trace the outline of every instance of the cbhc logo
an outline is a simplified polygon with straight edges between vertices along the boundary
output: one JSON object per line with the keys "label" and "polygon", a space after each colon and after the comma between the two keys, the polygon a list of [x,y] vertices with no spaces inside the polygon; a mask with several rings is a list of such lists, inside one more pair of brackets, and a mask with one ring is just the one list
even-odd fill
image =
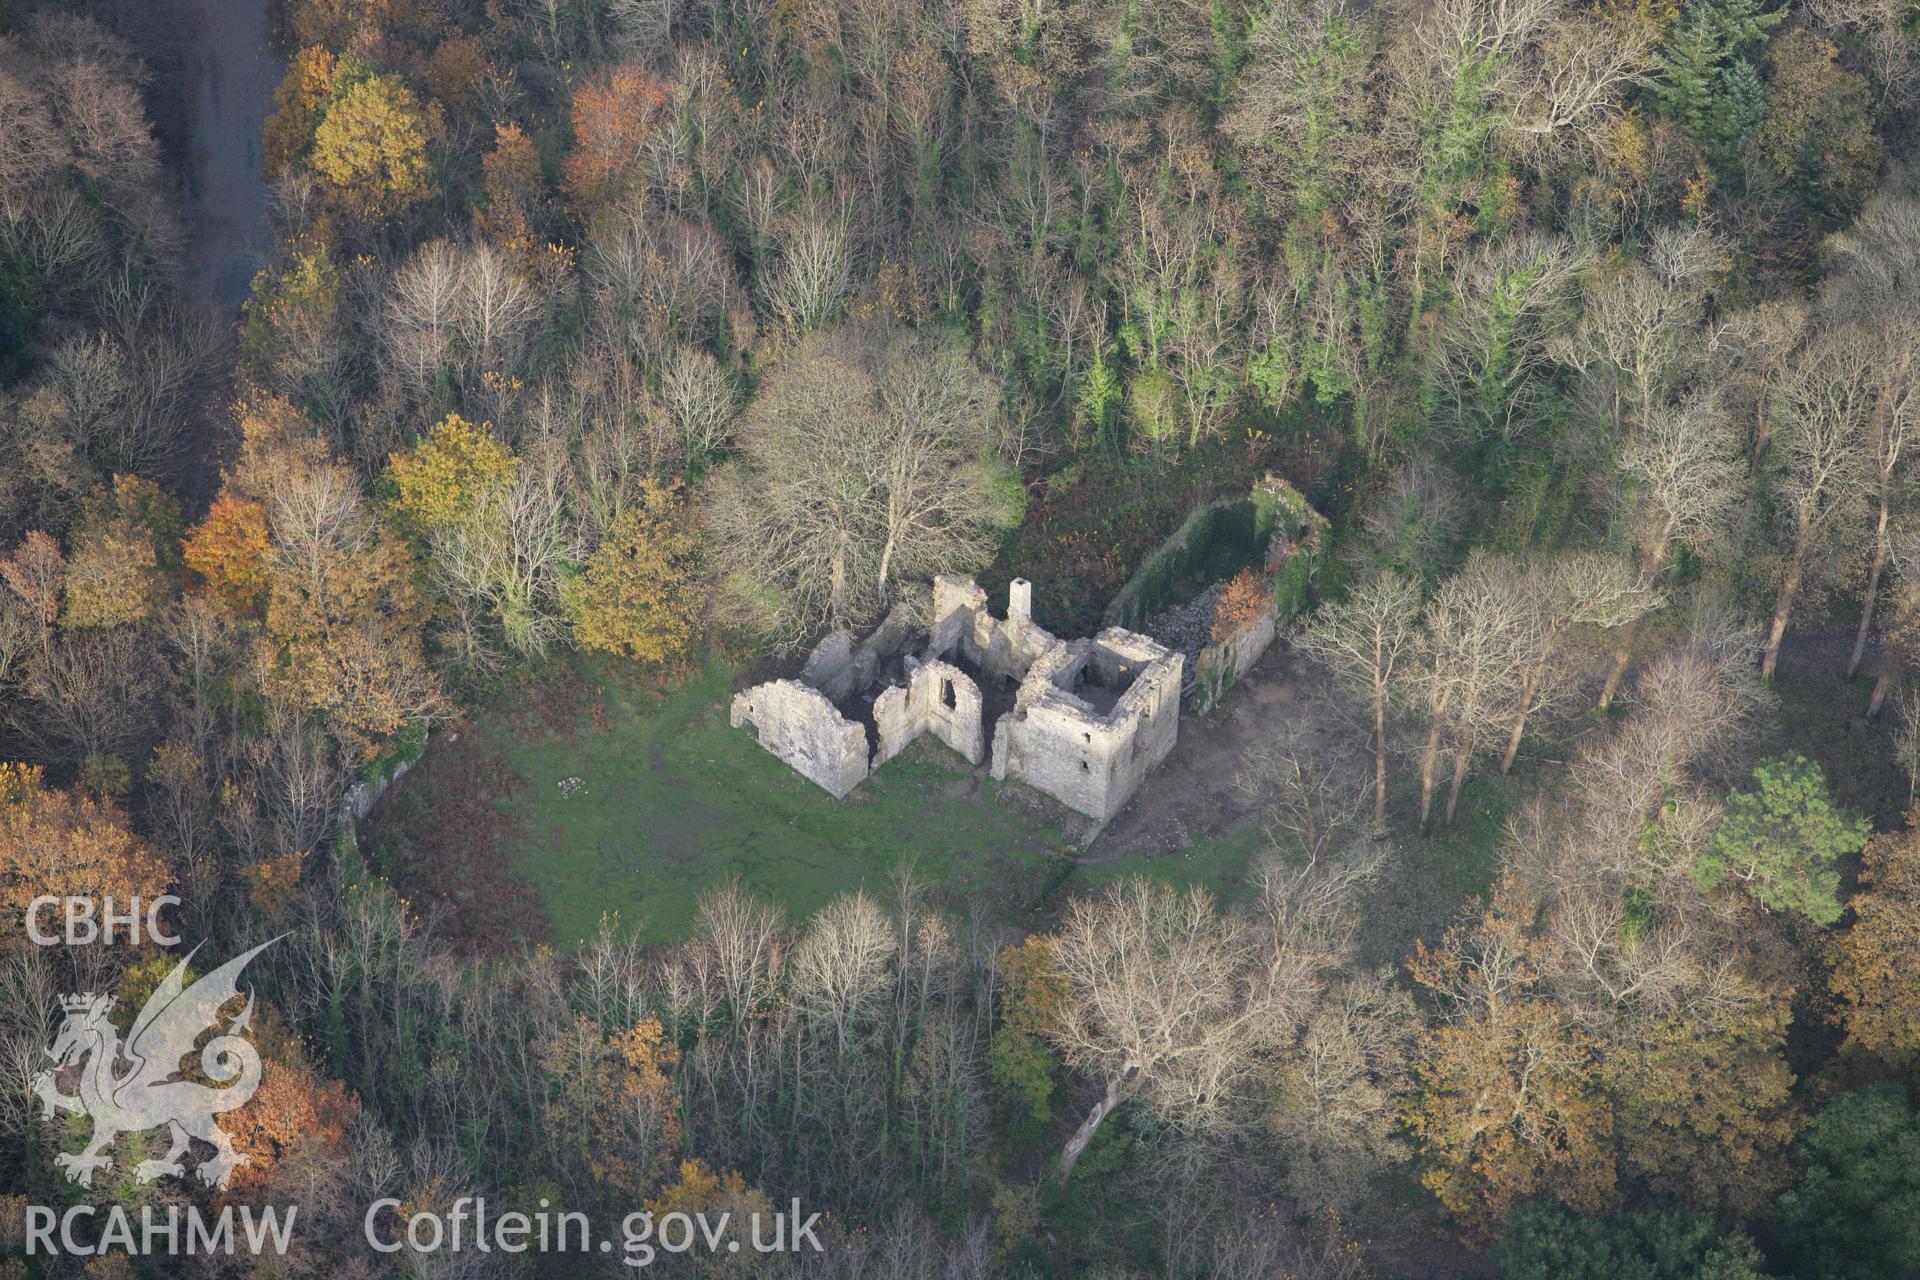
{"label": "cbhc logo", "polygon": [[[180,944],[180,937],[163,932],[159,914],[165,906],[179,906],[181,900],[172,895],[160,895],[147,902],[143,910],[141,897],[130,898],[123,911],[117,911],[114,897],[100,899],[43,895],[32,900],[26,914],[27,935],[36,945],[83,945],[99,941],[110,945],[118,940],[138,946],[144,938],[166,948]],[[65,928],[60,932],[49,932],[42,928],[42,919],[56,910]]]}

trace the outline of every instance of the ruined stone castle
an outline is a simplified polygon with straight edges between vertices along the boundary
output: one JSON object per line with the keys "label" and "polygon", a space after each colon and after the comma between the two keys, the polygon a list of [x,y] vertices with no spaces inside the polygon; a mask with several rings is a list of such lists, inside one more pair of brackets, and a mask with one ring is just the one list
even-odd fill
{"label": "ruined stone castle", "polygon": [[1169,754],[1177,737],[1184,659],[1152,639],[1115,626],[1090,639],[1061,641],[1031,618],[1031,585],[1023,578],[1011,582],[1005,619],[992,617],[985,592],[970,577],[941,575],[934,580],[930,627],[916,648],[912,629],[898,610],[862,641],[837,630],[815,647],[798,679],[775,680],[740,692],[732,701],[731,723],[750,727],[763,747],[839,798],[921,735],[928,733],[976,766],[989,755],[994,779],[1018,778],[1102,826],[1123,808],[1147,774]]}

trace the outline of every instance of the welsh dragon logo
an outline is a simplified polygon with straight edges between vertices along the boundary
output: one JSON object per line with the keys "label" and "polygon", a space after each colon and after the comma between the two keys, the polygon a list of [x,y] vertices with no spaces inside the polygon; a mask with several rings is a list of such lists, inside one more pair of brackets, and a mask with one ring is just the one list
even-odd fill
{"label": "welsh dragon logo", "polygon": [[[200,1050],[200,1067],[213,1086],[178,1078],[180,1066],[205,1030],[216,1029],[220,1008],[239,995],[238,975],[275,938],[225,963],[188,986],[185,976],[193,951],[170,972],[139,1012],[123,1045],[108,1016],[114,1003],[110,996],[87,994],[63,998],[64,1020],[48,1054],[56,1066],[37,1075],[32,1085],[50,1119],[58,1109],[87,1115],[93,1122],[92,1136],[82,1152],[56,1154],[55,1162],[71,1181],[90,1188],[95,1170],[111,1167],[112,1157],[104,1153],[120,1135],[166,1126],[172,1143],[163,1159],[140,1161],[133,1173],[143,1183],[182,1173],[191,1137],[213,1145],[215,1156],[198,1164],[197,1175],[208,1185],[226,1188],[233,1170],[250,1160],[215,1123],[214,1116],[246,1105],[260,1084],[262,1065],[257,1049],[239,1033],[249,1029],[255,1003],[249,990],[245,1008]],[[84,1059],[76,1095],[58,1093],[56,1073]]]}

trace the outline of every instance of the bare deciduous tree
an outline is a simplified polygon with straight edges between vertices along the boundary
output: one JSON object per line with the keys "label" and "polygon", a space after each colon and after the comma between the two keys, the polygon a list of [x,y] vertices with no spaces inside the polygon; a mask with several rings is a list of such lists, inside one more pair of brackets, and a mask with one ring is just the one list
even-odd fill
{"label": "bare deciduous tree", "polygon": [[414,395],[427,393],[450,360],[450,347],[459,322],[462,299],[460,252],[445,240],[435,240],[424,245],[391,276],[386,307],[386,349],[389,363]]}
{"label": "bare deciduous tree", "polygon": [[717,458],[730,444],[738,414],[737,397],[732,380],[710,353],[681,344],[667,358],[660,371],[660,398],[676,427],[689,465],[697,468]]}
{"label": "bare deciduous tree", "polygon": [[853,285],[852,252],[844,214],[811,208],[787,219],[780,233],[778,255],[765,278],[761,291],[767,312],[793,332],[804,333],[819,328],[834,318]]}
{"label": "bare deciduous tree", "polygon": [[1909,688],[1903,691],[1898,701],[1893,737],[1895,757],[1909,784],[1908,801],[1910,808],[1920,796],[1920,689]]}
{"label": "bare deciduous tree", "polygon": [[455,317],[455,329],[468,357],[481,369],[508,373],[514,369],[522,342],[539,312],[539,300],[515,263],[504,253],[482,240],[465,253],[461,264],[459,302]]}
{"label": "bare deciduous tree", "polygon": [[1757,472],[1771,433],[1773,390],[1795,351],[1806,337],[1809,320],[1808,307],[1797,299],[1767,302],[1733,315],[1713,331],[1710,342],[1710,378],[1721,393],[1720,402],[1735,419],[1751,423],[1748,435],[1748,474]]}
{"label": "bare deciduous tree", "polygon": [[1411,997],[1392,983],[1390,970],[1344,976],[1333,981],[1294,1043],[1279,1053],[1266,1125],[1288,1152],[1288,1190],[1307,1203],[1339,1208],[1355,1200],[1380,1167],[1404,1155],[1399,1125],[1420,1021]]}
{"label": "bare deciduous tree", "polygon": [[1889,526],[1920,428],[1920,242],[1920,203],[1909,191],[1911,177],[1898,169],[1849,228],[1828,242],[1834,268],[1823,288],[1823,308],[1835,318],[1834,341],[1865,346],[1870,354],[1872,409],[1866,432],[1869,481],[1874,521],[1863,606],[1847,669],[1849,679],[1857,672],[1872,628],[1875,608],[1890,551]]}
{"label": "bare deciduous tree", "polygon": [[1876,373],[1872,353],[1829,335],[1816,339],[1791,368],[1776,392],[1777,425],[1772,442],[1774,508],[1785,537],[1784,561],[1761,665],[1762,677],[1771,679],[1791,612],[1816,554],[1825,546],[1840,518],[1861,499],[1866,481],[1864,435],[1872,416]]}
{"label": "bare deciduous tree", "polygon": [[54,754],[78,762],[93,757],[121,756],[151,730],[151,705],[160,689],[160,676],[147,635],[133,626],[76,629],[57,633],[45,654],[29,662],[24,686],[32,707],[25,717],[27,728],[48,743]]}
{"label": "bare deciduous tree", "polygon": [[890,965],[895,953],[894,928],[875,902],[863,892],[835,899],[812,917],[793,950],[791,960],[792,995],[801,1011],[831,1027],[838,1051],[844,1054],[861,1021],[876,1014],[891,982]]}
{"label": "bare deciduous tree", "polygon": [[[1736,435],[1710,394],[1656,409],[1629,437],[1619,457],[1619,472],[1630,481],[1622,516],[1635,547],[1641,580],[1649,590],[1656,587],[1675,547],[1700,548],[1716,535],[1738,499],[1740,474]],[[1630,661],[1635,628],[1631,622],[1624,627],[1598,701],[1602,710],[1610,705]]]}
{"label": "bare deciduous tree", "polygon": [[582,559],[583,549],[570,535],[565,518],[565,459],[553,442],[538,442],[510,478],[477,496],[475,509],[462,518],[435,529],[432,541],[434,569],[447,595],[480,602],[492,616],[514,653],[539,656],[566,631],[558,597],[563,568]]}
{"label": "bare deciduous tree", "polygon": [[1507,724],[1504,708],[1520,685],[1528,663],[1527,622],[1531,609],[1522,583],[1500,562],[1477,550],[1459,572],[1444,581],[1427,603],[1422,619],[1420,661],[1408,668],[1406,680],[1426,715],[1428,731],[1420,763],[1420,821],[1424,827],[1430,816],[1443,748],[1454,762],[1444,820],[1451,824],[1468,767],[1490,733]]}
{"label": "bare deciduous tree", "polygon": [[1552,362],[1550,353],[1575,317],[1571,303],[1583,264],[1578,248],[1566,239],[1527,234],[1489,242],[1465,258],[1454,273],[1454,309],[1438,332],[1435,379],[1440,394],[1450,402],[1449,419],[1470,435],[1492,434],[1510,440],[1532,425]]}
{"label": "bare deciduous tree", "polygon": [[1226,1123],[1242,1083],[1256,1065],[1258,1049],[1290,1036],[1318,994],[1322,969],[1344,951],[1351,935],[1351,892],[1374,873],[1371,858],[1336,866],[1267,864],[1259,882],[1259,900],[1249,916],[1222,915],[1203,889],[1182,891],[1134,877],[1113,886],[1098,898],[1073,900],[1052,942],[1067,996],[1050,1034],[1069,1064],[1096,1075],[1103,1087],[1101,1096],[1061,1151],[1060,1176],[1066,1179],[1106,1118],[1119,1106],[1137,1099],[1180,1132],[1202,1135]]}
{"label": "bare deciduous tree", "polygon": [[1697,361],[1698,327],[1708,300],[1708,279],[1718,259],[1718,250],[1705,233],[1661,230],[1645,260],[1609,263],[1596,269],[1586,288],[1580,322],[1555,353],[1585,376],[1591,395],[1599,400],[1598,412],[1617,439],[1637,424],[1647,423],[1675,386],[1683,382]]}
{"label": "bare deciduous tree", "polygon": [[1216,1120],[1239,1076],[1250,1068],[1254,1037],[1273,1028],[1265,992],[1256,987],[1257,951],[1245,923],[1220,917],[1211,898],[1198,888],[1183,893],[1134,878],[1115,886],[1098,899],[1073,901],[1057,937],[1056,953],[1070,992],[1052,1036],[1070,1065],[1097,1075],[1104,1092],[1061,1152],[1060,1173],[1065,1180],[1105,1119],[1120,1105],[1143,1094],[1167,1120],[1200,1131]]}
{"label": "bare deciduous tree", "polygon": [[1410,655],[1417,633],[1420,592],[1415,582],[1389,569],[1373,576],[1342,600],[1323,604],[1293,639],[1295,645],[1327,665],[1341,687],[1363,702],[1370,720],[1374,762],[1374,821],[1384,822],[1387,790],[1388,720],[1401,662]]}
{"label": "bare deciduous tree", "polygon": [[1659,597],[1622,557],[1599,551],[1573,551],[1539,557],[1519,567],[1522,598],[1533,607],[1523,625],[1532,656],[1512,705],[1512,723],[1501,765],[1502,774],[1512,770],[1530,717],[1552,704],[1569,669],[1556,665],[1573,633],[1580,628],[1617,629],[1628,625],[1659,604]]}
{"label": "bare deciduous tree", "polygon": [[718,547],[738,599],[768,627],[791,640],[823,622],[838,626],[858,621],[886,605],[897,582],[981,564],[1008,516],[1007,493],[991,454],[994,389],[957,347],[930,337],[893,337],[845,329],[806,340],[769,377],[741,422],[741,460],[722,470],[709,492]]}

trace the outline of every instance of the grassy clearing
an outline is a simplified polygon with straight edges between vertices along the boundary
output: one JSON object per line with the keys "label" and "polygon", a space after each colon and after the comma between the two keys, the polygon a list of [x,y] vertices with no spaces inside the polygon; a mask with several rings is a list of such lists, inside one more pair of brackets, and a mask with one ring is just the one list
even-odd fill
{"label": "grassy clearing", "polygon": [[1075,869],[1061,888],[1068,895],[1093,892],[1129,875],[1138,874],[1179,886],[1202,885],[1220,902],[1231,902],[1238,896],[1248,866],[1263,843],[1257,820],[1250,819],[1213,837],[1200,839],[1189,847],[1148,854],[1140,853],[1124,855],[1110,862]]}
{"label": "grassy clearing", "polygon": [[[1500,848],[1507,815],[1528,784],[1490,770],[1464,785],[1454,825],[1436,828],[1423,838],[1404,817],[1393,838],[1394,851],[1363,909],[1360,939],[1361,959],[1366,965],[1399,964],[1413,952],[1415,939],[1437,942],[1465,902],[1489,893],[1497,877]],[[1411,816],[1418,802],[1410,790],[1393,812]],[[1436,811],[1444,804],[1444,794],[1436,799]]]}
{"label": "grassy clearing", "polygon": [[[605,912],[615,912],[655,942],[684,935],[701,892],[734,878],[801,915],[856,886],[882,892],[895,868],[908,861],[948,907],[962,912],[979,903],[997,914],[1014,915],[1031,906],[1045,887],[1049,863],[1067,847],[1056,827],[994,803],[995,785],[937,746],[924,743],[889,765],[845,801],[837,801],[775,760],[725,720],[734,670],[713,666],[679,689],[663,694],[605,665],[583,663],[572,673],[584,712],[571,724],[556,724],[500,744],[509,767],[527,785],[517,802],[522,847],[507,851],[516,871],[537,892],[550,918],[552,939],[565,946],[591,933]],[[574,777],[581,782],[569,795],[559,784]]]}
{"label": "grassy clearing", "polygon": [[[800,916],[854,887],[885,893],[894,869],[908,862],[944,909],[1015,929],[1044,929],[1066,896],[1094,889],[1134,870],[1179,883],[1201,882],[1225,901],[1232,898],[1258,837],[1250,823],[1184,850],[1131,856],[1097,868],[1076,868],[1052,804],[1018,784],[999,785],[929,739],[916,744],[841,802],[804,780],[726,723],[736,670],[715,664],[678,689],[662,692],[616,664],[576,661],[478,715],[456,744],[437,748],[397,787],[375,822],[377,857],[409,891],[425,898],[426,881],[453,886],[480,882],[537,900],[551,942],[571,947],[613,912],[652,943],[685,936],[701,893],[734,877]],[[450,846],[486,854],[487,866],[467,866]],[[494,929],[495,936],[527,936],[527,929]]]}

